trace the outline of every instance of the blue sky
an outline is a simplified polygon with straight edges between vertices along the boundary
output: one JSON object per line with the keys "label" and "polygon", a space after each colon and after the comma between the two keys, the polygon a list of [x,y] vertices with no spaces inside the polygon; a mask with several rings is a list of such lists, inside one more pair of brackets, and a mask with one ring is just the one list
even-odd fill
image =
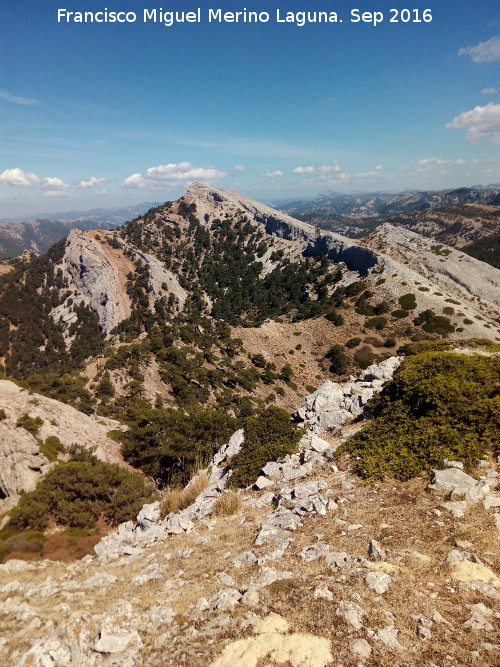
{"label": "blue sky", "polygon": [[[203,3],[192,1],[151,4],[141,1],[46,1],[4,2],[0,14],[0,218],[12,216],[170,199],[181,195],[194,177],[261,200],[292,199],[334,190],[338,192],[440,188],[499,182],[500,134],[500,13],[497,0],[402,2],[316,2],[309,0],[274,3],[262,1]],[[107,7],[109,11],[134,11],[138,17],[135,23],[57,23],[57,9],[98,12]],[[202,23],[180,23],[171,27],[143,20],[143,8],[171,11],[201,11]],[[208,23],[208,7],[231,11],[269,12],[268,23]],[[283,19],[288,12],[335,11],[343,23],[276,23],[276,9]],[[412,8],[412,18],[431,8],[432,22],[389,23],[393,8]],[[351,9],[383,12],[385,18],[377,27],[368,22],[351,22]]]}

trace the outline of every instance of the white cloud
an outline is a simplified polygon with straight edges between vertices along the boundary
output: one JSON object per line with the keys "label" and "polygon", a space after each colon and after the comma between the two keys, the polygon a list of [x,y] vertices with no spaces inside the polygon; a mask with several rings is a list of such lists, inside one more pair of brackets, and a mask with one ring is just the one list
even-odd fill
{"label": "white cloud", "polygon": [[43,179],[43,187],[52,188],[59,190],[63,190],[69,187],[62,179],[55,177],[48,177]]}
{"label": "white cloud", "polygon": [[236,171],[245,171],[246,169],[246,167],[242,165],[237,164],[232,168]]}
{"label": "white cloud", "polygon": [[293,169],[292,173],[297,174],[311,174],[315,172],[316,171],[316,167],[312,166],[307,166],[305,167],[298,167],[294,169]]}
{"label": "white cloud", "polygon": [[446,127],[451,129],[468,128],[467,139],[472,142],[477,142],[483,137],[492,135],[492,143],[500,143],[500,104],[495,104],[491,103],[485,106],[477,106],[473,109],[462,113],[455,117],[451,122],[446,124]]}
{"label": "white cloud", "polygon": [[278,169],[274,170],[269,170],[264,172],[263,171],[261,175],[267,177],[279,177],[284,175],[282,171]]}
{"label": "white cloud", "polygon": [[313,165],[303,167],[299,166],[292,170],[292,173],[300,175],[307,174],[321,174],[325,175],[337,172],[341,172],[341,168],[336,159],[331,165],[311,166]]}
{"label": "white cloud", "polygon": [[374,167],[375,168],[373,169],[378,171],[383,169],[384,168],[382,164],[379,164]]}
{"label": "white cloud", "polygon": [[56,198],[67,198],[76,196],[64,190],[47,190],[49,191],[44,191],[42,194],[43,197]]}
{"label": "white cloud", "polygon": [[106,182],[106,178],[97,178],[93,176],[91,176],[88,180],[84,180],[79,182],[79,187],[83,189],[87,189],[92,188],[102,183]]}
{"label": "white cloud", "polygon": [[455,164],[456,165],[465,165],[466,161],[462,159],[445,159],[433,157],[419,160],[417,164],[420,166],[439,166]]}
{"label": "white cloud", "polygon": [[123,182],[122,186],[128,189],[149,189],[156,190],[194,180],[208,181],[212,182],[221,178],[227,174],[214,167],[194,167],[189,161],[176,164],[172,163],[149,168],[144,174],[134,174],[130,176]]}
{"label": "white cloud", "polygon": [[0,91],[0,99],[9,102],[21,105],[37,105],[41,103],[38,100],[30,98],[26,98],[21,96],[16,96],[11,94],[6,91]]}
{"label": "white cloud", "polygon": [[378,177],[379,179],[382,175],[378,171],[374,170],[370,170],[370,171],[353,174],[353,178],[362,179],[370,179]]}
{"label": "white cloud", "polygon": [[488,87],[490,88],[483,88],[481,92],[483,94],[487,95],[491,94],[495,94],[497,93],[497,89],[493,87]]}
{"label": "white cloud", "polygon": [[474,62],[492,62],[500,60],[500,37],[495,36],[484,42],[482,42],[472,47],[463,48],[459,50],[458,55],[469,55]]}
{"label": "white cloud", "polygon": [[35,174],[30,172],[26,172],[18,168],[5,169],[0,175],[0,185],[23,186],[35,186],[40,184],[40,178]]}

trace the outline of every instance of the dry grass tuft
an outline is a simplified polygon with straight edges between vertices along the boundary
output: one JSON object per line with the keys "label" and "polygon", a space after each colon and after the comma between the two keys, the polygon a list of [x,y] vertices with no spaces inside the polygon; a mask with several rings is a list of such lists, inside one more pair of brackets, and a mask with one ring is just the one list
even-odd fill
{"label": "dry grass tuft", "polygon": [[227,516],[232,515],[238,512],[241,506],[241,500],[237,493],[231,492],[220,494],[214,503],[212,513],[216,516]]}
{"label": "dry grass tuft", "polygon": [[185,488],[175,487],[171,487],[166,490],[162,499],[161,514],[162,518],[166,517],[171,512],[176,513],[186,508],[193,503],[198,496],[208,485],[209,479],[207,473],[198,473],[193,477]]}

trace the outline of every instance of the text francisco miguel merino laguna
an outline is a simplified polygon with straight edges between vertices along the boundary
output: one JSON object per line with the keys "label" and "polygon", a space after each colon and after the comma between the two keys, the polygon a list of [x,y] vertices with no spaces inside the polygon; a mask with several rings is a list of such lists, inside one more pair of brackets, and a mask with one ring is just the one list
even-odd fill
{"label": "text francisco miguel merino laguna", "polygon": [[[74,11],[59,7],[57,11],[57,22],[67,24],[72,23],[116,23],[120,24],[135,23],[142,20],[143,23],[158,23],[168,27],[178,24],[187,23],[263,23],[274,22],[280,24],[293,24],[300,26],[310,23],[342,23],[343,19],[337,11],[287,11],[279,9],[274,9],[272,14],[266,11],[251,11],[244,8],[240,11],[225,11],[219,8],[196,8],[190,11],[168,11],[161,8],[143,9],[139,13],[132,11],[111,11],[106,8],[100,11]],[[395,10],[388,10],[396,15],[386,18],[393,22],[428,23],[432,21],[431,10]],[[354,7],[344,19],[352,23],[370,23],[375,26],[383,22],[386,17],[379,11],[367,12]],[[409,15],[403,17],[403,11]]]}

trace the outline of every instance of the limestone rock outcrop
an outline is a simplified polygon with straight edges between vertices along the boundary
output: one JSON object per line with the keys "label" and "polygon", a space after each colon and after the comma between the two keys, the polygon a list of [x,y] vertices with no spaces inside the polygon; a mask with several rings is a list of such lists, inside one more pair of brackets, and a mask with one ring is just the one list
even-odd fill
{"label": "limestone rock outcrop", "polygon": [[327,381],[305,399],[304,406],[298,409],[293,416],[298,421],[305,422],[310,430],[314,433],[319,434],[329,431],[335,433],[349,420],[362,414],[365,405],[376,393],[380,392],[386,381],[391,378],[394,372],[402,361],[402,357],[392,357],[378,364],[372,365],[362,372],[358,378],[344,383],[338,383]]}
{"label": "limestone rock outcrop", "polygon": [[0,380],[0,407],[4,410],[6,417],[0,421],[0,500],[14,497],[23,492],[32,490],[40,478],[50,467],[49,461],[40,452],[38,443],[34,436],[23,428],[17,426],[18,420],[25,415],[43,420],[36,436],[42,443],[51,436],[56,436],[64,446],[75,444],[90,448],[95,448],[95,455],[103,461],[112,462],[122,462],[121,450],[116,442],[107,437],[107,432],[117,426],[118,422],[101,418],[101,423],[71,407],[56,400],[32,393],[7,380]]}

